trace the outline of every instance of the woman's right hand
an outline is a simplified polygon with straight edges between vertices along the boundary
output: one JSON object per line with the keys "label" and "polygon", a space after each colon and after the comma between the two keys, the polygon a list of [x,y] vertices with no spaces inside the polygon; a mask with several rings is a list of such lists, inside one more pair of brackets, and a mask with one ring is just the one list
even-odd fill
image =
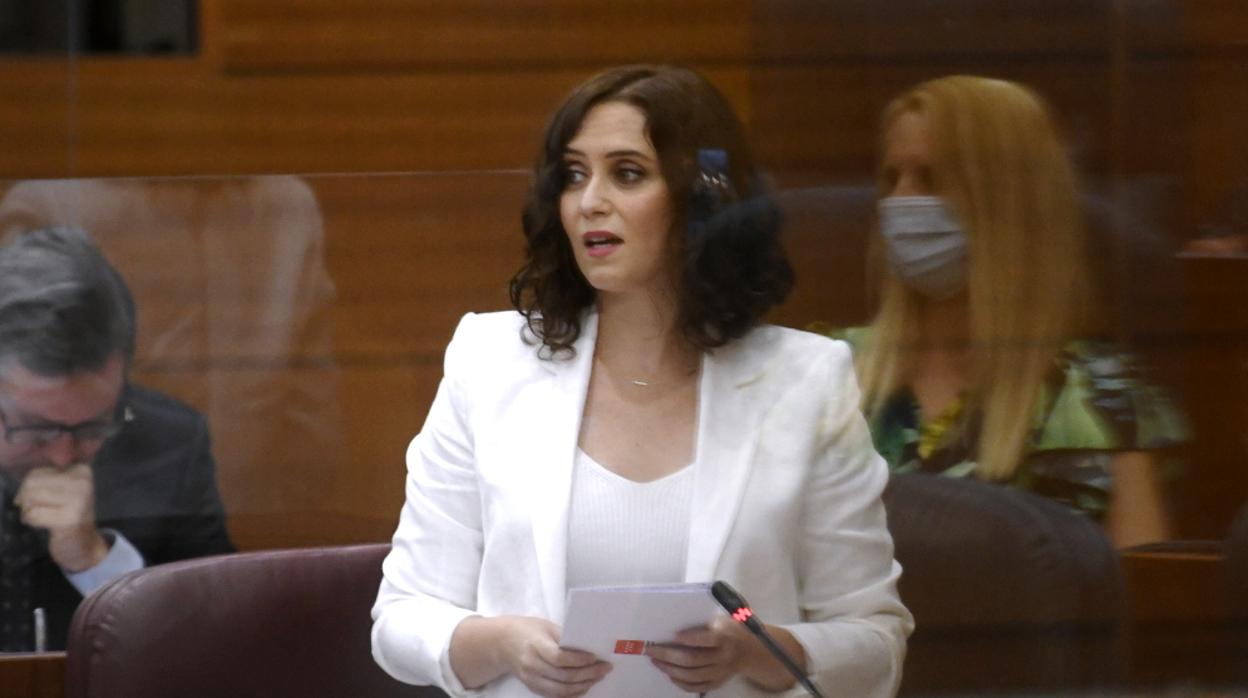
{"label": "woman's right hand", "polygon": [[523,616],[505,616],[491,617],[471,616],[460,622],[451,637],[450,658],[451,668],[465,687],[478,688],[508,673],[514,674],[534,693],[549,698],[570,698],[582,695],[611,670],[611,665],[588,652],[565,649],[559,646],[560,627],[546,619]]}
{"label": "woman's right hand", "polygon": [[580,697],[611,670],[611,665],[588,652],[559,647],[560,626],[548,620],[534,617],[512,616],[498,619],[507,623],[503,636],[503,653],[512,673],[536,694],[550,698]]}

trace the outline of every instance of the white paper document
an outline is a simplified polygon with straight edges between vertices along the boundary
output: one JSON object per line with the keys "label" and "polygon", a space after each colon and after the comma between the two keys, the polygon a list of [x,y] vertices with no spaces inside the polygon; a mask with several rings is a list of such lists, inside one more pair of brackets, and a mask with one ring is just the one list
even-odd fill
{"label": "white paper document", "polygon": [[668,677],[655,667],[644,653],[646,644],[671,642],[681,630],[707,625],[722,611],[710,595],[710,583],[650,586],[576,588],[569,591],[561,645],[590,652],[613,665],[613,670],[586,694],[587,698],[681,697],[691,695],[677,687]]}

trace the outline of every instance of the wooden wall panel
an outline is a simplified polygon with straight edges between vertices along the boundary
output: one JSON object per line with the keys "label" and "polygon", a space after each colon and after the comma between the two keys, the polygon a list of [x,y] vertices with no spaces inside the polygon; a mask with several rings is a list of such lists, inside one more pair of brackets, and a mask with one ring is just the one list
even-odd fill
{"label": "wooden wall panel", "polygon": [[1192,443],[1188,450],[1191,461],[1183,486],[1183,517],[1190,526],[1190,537],[1223,538],[1236,511],[1248,501],[1248,314],[1243,311],[1244,298],[1248,298],[1248,258],[1189,257],[1181,260],[1187,293],[1184,335],[1179,344],[1188,414],[1192,424]]}
{"label": "wooden wall panel", "polygon": [[878,154],[880,114],[891,98],[925,80],[952,74],[977,74],[1019,81],[1032,87],[1052,104],[1083,168],[1104,177],[1107,155],[1108,105],[1103,98],[1108,82],[1108,63],[1103,60],[1069,58],[1060,61],[999,63],[983,58],[938,58],[923,63],[882,61],[864,64],[830,61],[825,63],[764,66],[751,71],[753,112],[752,135],[762,161],[786,183],[803,184],[818,182],[872,184]]}
{"label": "wooden wall panel", "polygon": [[371,366],[356,364],[344,366],[343,395],[344,439],[349,457],[338,470],[336,494],[328,509],[341,513],[384,520],[383,529],[393,530],[403,501],[406,473],[405,454],[410,441],[420,430],[442,375],[441,351],[432,361],[412,361],[404,364]]}
{"label": "wooden wall panel", "polygon": [[[591,68],[534,70],[521,75],[505,70],[353,75],[256,75],[228,77],[208,72],[200,62],[179,60],[91,60],[76,66],[72,134],[65,127],[65,83],[48,86],[0,67],[0,128],[15,147],[0,150],[0,177],[17,178],[82,176],[193,175],[229,175],[280,172],[388,172],[486,170],[530,167],[548,116],[571,88],[595,71]],[[748,105],[748,73],[740,67],[707,71],[738,104]],[[45,65],[38,71],[49,81],[60,72]],[[38,98],[31,104],[28,90]]]}
{"label": "wooden wall panel", "polygon": [[[1204,235],[1248,234],[1248,144],[1243,127],[1248,121],[1248,6],[1229,0],[1176,3],[1181,9],[1179,32],[1183,39],[1174,49],[1145,55],[1157,64],[1171,63],[1171,67],[1156,69],[1177,85],[1167,94],[1158,89],[1135,105],[1142,119],[1159,111],[1171,113],[1172,132],[1136,142],[1140,150],[1170,146],[1177,155],[1166,169],[1175,175],[1182,204],[1177,216],[1181,240]],[[1248,259],[1193,257],[1181,260],[1185,285],[1183,336],[1178,341],[1193,435],[1190,470],[1186,479],[1183,499],[1190,535],[1223,538],[1237,509],[1248,500],[1248,439],[1244,434],[1248,419],[1248,324],[1242,305],[1248,291]],[[1141,87],[1161,82],[1139,81]]]}
{"label": "wooden wall panel", "polygon": [[[1244,27],[1243,42],[1236,51],[1222,57],[1201,56],[1193,60],[1190,69],[1191,88],[1190,167],[1194,175],[1191,193],[1191,222],[1195,227],[1208,226],[1215,229],[1230,222],[1223,219],[1234,209],[1248,212],[1248,204],[1242,200],[1248,189],[1248,63],[1248,27]],[[1235,231],[1221,231],[1248,234],[1248,229]]]}
{"label": "wooden wall panel", "polygon": [[231,72],[310,70],[392,70],[398,67],[435,70],[548,68],[552,66],[599,65],[635,62],[738,62],[749,49],[749,0],[642,0],[625,3],[586,3],[579,0],[435,0],[417,3],[406,0],[359,0],[347,4],[338,0],[223,0],[223,52],[225,68]]}
{"label": "wooden wall panel", "polygon": [[[294,74],[275,66],[241,75],[224,73],[232,31],[244,37],[312,25],[323,33],[338,25],[341,42],[369,52],[370,35],[352,34],[352,22],[377,22],[381,31],[402,37],[413,22],[411,3],[375,2],[386,21],[368,19],[367,8],[328,2],[205,1],[205,48],[200,59],[96,59],[10,62],[0,74],[0,128],[11,147],[0,150],[0,177],[452,170],[524,167],[531,159],[538,130],[563,93],[592,71],[612,61],[602,57],[592,33],[575,42],[543,41],[534,47],[517,40],[508,52],[559,46],[558,62],[530,63],[501,58],[437,67],[398,63],[346,69],[316,62],[323,53],[314,41],[295,44],[289,61],[313,61]],[[967,0],[884,10],[870,3],[757,0],[747,14],[740,2],[719,10],[700,4],[680,13],[661,2],[644,3],[629,22],[686,22],[683,47],[712,43],[721,56],[703,64],[745,113],[765,161],[784,172],[793,168],[860,177],[869,172],[878,109],[890,95],[920,79],[955,71],[981,72],[1028,81],[1055,101],[1090,169],[1103,173],[1107,161],[1109,24],[1104,4],[1065,0],[1057,5],[1031,2],[1018,6]],[[1144,68],[1130,80],[1141,99],[1127,110],[1134,122],[1158,109],[1175,116],[1144,118],[1145,129],[1125,144],[1144,171],[1154,164],[1173,165],[1176,157],[1149,155],[1184,148],[1184,113],[1186,72],[1158,81],[1159,71]],[[1143,50],[1173,65],[1184,26],[1212,27],[1193,35],[1206,49],[1233,57],[1237,24],[1225,3],[1211,3],[1190,23],[1180,12],[1136,12],[1126,26]],[[1239,75],[1214,72],[1191,92],[1212,105],[1236,97]],[[528,27],[565,11],[580,23],[592,23],[583,8],[551,0],[548,12],[530,11]],[[456,23],[450,3],[436,3],[423,9],[435,20]],[[650,37],[649,31],[618,31],[625,40]]]}
{"label": "wooden wall panel", "polygon": [[73,109],[73,88],[71,66],[65,59],[37,60],[17,60],[0,58],[0,145],[0,176],[62,176],[72,170],[75,154],[72,113]]}
{"label": "wooden wall panel", "polygon": [[1202,55],[1219,54],[1229,58],[1242,54],[1248,46],[1248,21],[1243,3],[1239,0],[1188,0],[1174,4],[1181,9],[1184,22],[1182,27],[1185,44],[1191,47],[1195,53]]}
{"label": "wooden wall panel", "polygon": [[868,324],[872,311],[871,293],[867,267],[868,242],[875,210],[875,191],[872,186],[823,185],[803,188],[791,188],[777,192],[776,198],[785,218],[782,239],[796,275],[795,287],[786,302],[771,312],[768,321],[792,327],[805,328],[817,322],[837,329]]}
{"label": "wooden wall panel", "polygon": [[831,60],[914,61],[960,57],[1000,60],[1051,58],[1108,54],[1109,4],[1095,0],[1016,0],[1005,4],[996,0],[952,0],[879,3],[868,0],[755,0],[754,9],[756,55],[771,61],[818,62]]}
{"label": "wooden wall panel", "polygon": [[339,291],[334,312],[339,355],[345,360],[418,356],[422,361],[439,356],[460,317],[466,312],[508,308],[506,284],[520,263],[523,248],[519,217],[529,183],[527,172],[505,172],[493,174],[461,174],[399,176],[327,177],[310,179],[325,216],[329,270]]}

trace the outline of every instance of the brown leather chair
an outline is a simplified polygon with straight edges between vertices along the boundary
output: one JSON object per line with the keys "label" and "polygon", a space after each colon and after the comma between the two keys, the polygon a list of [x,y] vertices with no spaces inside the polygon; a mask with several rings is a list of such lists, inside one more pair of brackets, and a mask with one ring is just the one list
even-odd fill
{"label": "brown leather chair", "polygon": [[370,650],[370,611],[381,577],[381,562],[390,545],[370,545],[256,552],[198,559],[147,568],[115,580],[85,600],[76,612],[70,630],[67,674],[68,698],[207,698],[264,696],[404,698],[432,698],[445,695],[434,688],[407,686],[387,676],[373,662]]}
{"label": "brown leather chair", "polygon": [[1076,692],[1118,687],[1125,678],[1126,660],[1124,637],[1126,606],[1118,554],[1096,523],[1051,501],[1023,491],[986,483],[915,473],[893,477],[884,495],[889,524],[903,571],[898,587],[903,601],[915,616],[916,629],[909,641],[901,688],[902,696],[946,693],[995,695],[1042,692]]}

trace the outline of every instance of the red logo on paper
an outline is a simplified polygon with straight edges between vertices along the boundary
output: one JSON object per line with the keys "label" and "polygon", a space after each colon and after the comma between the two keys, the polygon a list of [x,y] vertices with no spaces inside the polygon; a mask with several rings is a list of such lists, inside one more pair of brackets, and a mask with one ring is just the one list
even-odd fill
{"label": "red logo on paper", "polygon": [[615,654],[637,655],[643,654],[646,642],[635,640],[616,640],[614,651]]}

